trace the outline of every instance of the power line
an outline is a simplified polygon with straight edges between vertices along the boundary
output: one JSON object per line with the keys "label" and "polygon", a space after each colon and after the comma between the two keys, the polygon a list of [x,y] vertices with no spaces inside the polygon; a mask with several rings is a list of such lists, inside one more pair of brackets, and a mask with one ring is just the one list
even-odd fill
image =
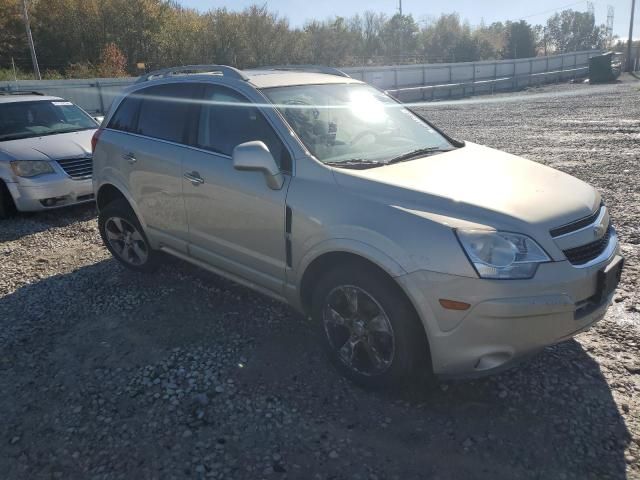
{"label": "power line", "polygon": [[551,9],[537,13],[524,16],[520,17],[520,19],[525,19],[533,17],[542,15],[553,12],[573,6],[579,5],[580,4],[585,3],[585,0],[581,0],[583,1],[576,2],[562,6]]}

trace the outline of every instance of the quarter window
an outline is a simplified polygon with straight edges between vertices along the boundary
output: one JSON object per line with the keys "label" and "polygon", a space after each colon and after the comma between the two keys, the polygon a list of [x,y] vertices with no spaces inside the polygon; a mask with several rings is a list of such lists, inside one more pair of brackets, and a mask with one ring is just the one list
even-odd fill
{"label": "quarter window", "polygon": [[197,86],[193,84],[182,84],[177,83],[154,86],[143,90],[138,123],[138,134],[179,143],[183,142],[184,134],[189,112],[193,102]]}
{"label": "quarter window", "polygon": [[125,132],[136,133],[136,123],[138,111],[140,103],[140,96],[133,94],[123,99],[123,100],[118,107],[114,115],[108,125],[108,128]]}

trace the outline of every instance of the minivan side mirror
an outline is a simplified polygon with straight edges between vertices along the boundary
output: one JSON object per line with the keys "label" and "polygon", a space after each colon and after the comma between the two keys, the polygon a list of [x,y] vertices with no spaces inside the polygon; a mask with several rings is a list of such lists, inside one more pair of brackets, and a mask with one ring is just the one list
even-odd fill
{"label": "minivan side mirror", "polygon": [[280,190],[284,184],[284,178],[273,156],[264,142],[260,141],[251,141],[236,146],[232,153],[233,166],[236,170],[245,171],[259,171],[263,173],[268,187],[274,190]]}

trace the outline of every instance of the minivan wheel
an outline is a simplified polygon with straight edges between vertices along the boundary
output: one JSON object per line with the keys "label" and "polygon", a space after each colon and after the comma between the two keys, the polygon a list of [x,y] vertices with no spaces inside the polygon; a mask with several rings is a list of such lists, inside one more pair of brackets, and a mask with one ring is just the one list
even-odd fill
{"label": "minivan wheel", "polygon": [[128,268],[139,271],[151,271],[157,267],[159,253],[152,249],[136,216],[128,204],[121,200],[117,200],[104,207],[99,213],[98,224],[101,236],[105,245],[115,258]]}
{"label": "minivan wheel", "polygon": [[345,376],[365,387],[401,386],[417,378],[419,373],[425,373],[429,377],[428,348],[422,324],[410,303],[393,280],[373,268],[355,264],[338,267],[323,276],[316,287],[312,301],[312,315],[319,327],[325,348],[332,362]]}

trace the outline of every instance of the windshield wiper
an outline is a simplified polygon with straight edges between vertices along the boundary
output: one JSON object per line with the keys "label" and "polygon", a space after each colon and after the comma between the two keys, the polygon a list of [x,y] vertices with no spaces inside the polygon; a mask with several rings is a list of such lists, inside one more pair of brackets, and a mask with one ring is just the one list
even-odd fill
{"label": "windshield wiper", "polygon": [[454,150],[450,148],[434,147],[428,147],[414,150],[403,154],[393,158],[384,163],[386,165],[397,163],[430,154],[449,152],[448,151]]}
{"label": "windshield wiper", "polygon": [[373,168],[383,166],[387,164],[385,162],[381,162],[356,158],[343,161],[323,162],[329,166],[341,168],[362,169]]}

